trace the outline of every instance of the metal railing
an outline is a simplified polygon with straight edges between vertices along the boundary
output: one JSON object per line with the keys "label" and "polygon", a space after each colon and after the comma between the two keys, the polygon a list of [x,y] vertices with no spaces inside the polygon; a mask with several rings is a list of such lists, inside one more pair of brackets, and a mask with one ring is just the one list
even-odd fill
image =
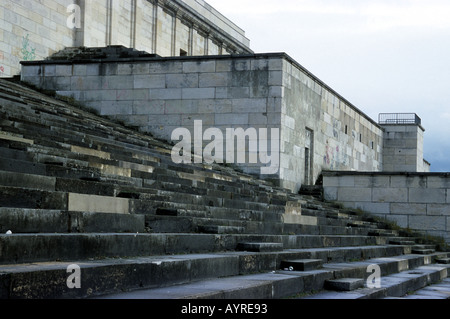
{"label": "metal railing", "polygon": [[421,118],[414,113],[382,113],[380,114],[379,115],[379,124],[412,124],[421,125]]}

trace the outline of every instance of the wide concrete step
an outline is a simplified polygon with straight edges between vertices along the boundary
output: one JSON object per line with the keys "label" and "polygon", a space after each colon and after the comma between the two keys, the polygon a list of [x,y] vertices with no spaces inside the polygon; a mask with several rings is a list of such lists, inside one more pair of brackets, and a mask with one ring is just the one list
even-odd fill
{"label": "wide concrete step", "polygon": [[[214,278],[160,288],[142,289],[127,292],[98,296],[99,299],[268,299],[297,298],[316,291],[324,289],[326,283],[337,278],[343,278],[346,272],[339,269],[330,269],[303,271],[292,271],[276,270],[254,274],[245,273],[239,276],[229,276],[222,278]],[[446,269],[440,269],[435,272],[424,267],[425,260],[420,257],[412,257],[411,255],[410,260],[414,259],[413,264],[423,265],[418,267],[419,271],[425,271],[434,278],[447,276]],[[374,262],[383,269],[384,276],[390,276],[389,270],[394,268],[395,263],[390,260],[383,261],[380,259],[375,260],[367,260],[367,266]],[[397,256],[399,260],[403,256]],[[399,267],[399,263],[397,263],[397,270]]]}
{"label": "wide concrete step", "polygon": [[[176,233],[159,234],[147,233],[43,233],[29,233],[23,234],[15,233],[12,228],[13,235],[0,234],[0,263],[21,263],[43,261],[114,257],[147,256],[162,254],[180,254],[192,252],[206,252],[235,251],[240,243],[244,242],[257,243],[282,243],[284,249],[290,249],[309,248],[313,249],[320,248],[326,249],[332,247],[355,247],[356,258],[361,258],[361,246],[373,245],[377,244],[376,239],[362,236],[320,236],[300,235],[294,236],[247,234],[210,234]],[[403,253],[407,247],[399,246],[380,246],[385,250]],[[343,254],[342,259],[347,258]]]}
{"label": "wide concrete step", "polygon": [[[338,276],[342,271],[336,270],[297,272],[295,271],[280,273],[281,260],[316,258],[333,261],[339,255],[350,259],[357,249],[353,247],[322,249],[295,249],[263,253],[247,252],[227,252],[173,255],[159,255],[128,258],[106,258],[101,260],[77,259],[65,262],[61,261],[56,262],[12,264],[0,265],[0,298],[85,298],[101,296],[120,293],[119,298],[134,296],[122,292],[131,291],[140,294],[148,292],[136,290],[151,289],[150,299],[159,296],[158,288],[163,287],[166,292],[164,298],[171,298],[170,290],[185,286],[186,297],[195,297],[197,291],[191,285],[204,284],[203,280],[207,280],[207,286],[216,281],[222,285],[219,296],[216,286],[213,294],[207,296],[222,297],[226,287],[230,287],[231,282],[237,283],[237,279],[243,279],[239,286],[246,290],[247,279],[252,280],[269,276],[277,282],[275,295],[260,295],[260,289],[256,289],[257,297],[283,297],[322,287],[325,280]],[[365,254],[368,258],[390,256],[398,251],[391,251],[386,247],[376,247],[366,246],[358,249],[360,255]],[[71,289],[66,285],[74,265],[78,267],[81,287]],[[240,295],[238,289],[231,289],[235,292],[228,295],[233,298],[247,298],[253,295]],[[425,256],[415,256],[415,264],[420,265],[425,262]],[[392,264],[390,260],[383,262],[378,259],[377,264]]]}
{"label": "wide concrete step", "polygon": [[[354,289],[350,291],[326,291],[309,296],[303,299],[384,299],[392,297],[400,297],[413,294],[416,291],[421,290],[430,285],[432,285],[448,279],[449,267],[442,266],[434,264],[430,264],[380,277],[380,282],[379,286],[367,286],[362,288]],[[446,289],[450,288],[449,284]]]}
{"label": "wide concrete step", "polygon": [[412,292],[408,292],[406,295],[399,297],[387,297],[384,299],[397,299],[412,300],[414,299],[419,300],[423,300],[430,299],[437,300],[441,299],[446,300],[450,299],[450,278],[445,278],[440,281],[436,283],[433,283],[425,287]]}
{"label": "wide concrete step", "polygon": [[95,213],[87,212],[71,212],[59,210],[34,209],[20,208],[16,207],[12,208],[0,207],[0,234],[5,234],[8,230],[15,234],[61,233],[109,233],[113,232],[118,233],[141,233],[146,232],[145,215],[127,214]]}

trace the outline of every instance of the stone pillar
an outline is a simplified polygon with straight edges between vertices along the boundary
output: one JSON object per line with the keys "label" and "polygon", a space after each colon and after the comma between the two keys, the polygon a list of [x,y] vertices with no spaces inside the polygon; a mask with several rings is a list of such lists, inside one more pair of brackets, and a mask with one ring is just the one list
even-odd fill
{"label": "stone pillar", "polygon": [[416,114],[380,114],[380,124],[384,130],[383,157],[383,171],[398,172],[425,172],[429,171],[429,166],[424,163],[423,152],[423,135],[425,130],[421,125],[421,120]]}

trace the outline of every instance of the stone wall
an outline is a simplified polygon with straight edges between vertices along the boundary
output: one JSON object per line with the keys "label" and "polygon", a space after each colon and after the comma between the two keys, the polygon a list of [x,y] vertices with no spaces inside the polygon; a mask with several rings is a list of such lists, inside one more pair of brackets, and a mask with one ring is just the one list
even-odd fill
{"label": "stone wall", "polygon": [[443,237],[446,241],[450,243],[450,175],[445,173],[371,173],[349,172],[323,172],[324,195],[326,200],[337,201],[350,208],[358,208],[386,218],[397,223],[399,226],[425,232],[430,235]]}
{"label": "stone wall", "polygon": [[430,165],[424,160],[423,153],[424,129],[421,125],[411,124],[402,125],[394,124],[382,125],[384,132],[383,166],[383,171],[392,172],[430,172]]}
{"label": "stone wall", "polygon": [[[284,129],[282,133],[282,147],[284,151],[281,163],[283,178],[298,187],[300,182],[304,184],[314,184],[323,170],[338,170],[382,171],[383,129],[374,121],[336,92],[305,69],[291,58],[284,61],[282,80],[282,125]],[[309,167],[310,172],[306,172]]]}
{"label": "stone wall", "polygon": [[[19,61],[42,60],[67,47],[95,47],[113,45],[120,45],[164,56],[195,55],[209,55],[250,52],[249,41],[245,36],[245,32],[202,0],[105,0],[101,1],[81,0],[1,0],[0,5],[0,77],[16,75],[21,71]],[[69,5],[78,5],[78,11]]]}
{"label": "stone wall", "polygon": [[[214,127],[224,132],[228,128],[279,129],[279,169],[276,178],[280,180],[283,187],[297,191],[301,185],[314,183],[323,169],[381,171],[382,129],[373,121],[284,53],[270,53],[233,56],[173,57],[168,58],[154,57],[114,58],[105,56],[104,60],[83,58],[85,63],[75,56],[66,61],[61,57],[54,61],[29,62],[23,63],[22,80],[43,89],[54,90],[61,95],[69,96],[97,110],[100,114],[116,118],[169,141],[173,130],[182,127],[193,132],[195,119],[201,121],[204,129]],[[246,172],[257,174],[260,170],[261,162],[248,164],[243,166]],[[130,56],[138,53],[122,48],[115,49],[124,51],[115,57],[129,52]],[[100,49],[107,53],[115,48]]]}
{"label": "stone wall", "polygon": [[73,46],[74,32],[67,27],[66,21],[68,17],[67,8],[74,1],[66,0],[51,0],[45,1],[45,5],[42,1],[10,0],[2,0],[0,3],[0,77],[14,75],[20,73],[20,61],[35,60],[43,59],[55,52],[62,49],[67,46]]}

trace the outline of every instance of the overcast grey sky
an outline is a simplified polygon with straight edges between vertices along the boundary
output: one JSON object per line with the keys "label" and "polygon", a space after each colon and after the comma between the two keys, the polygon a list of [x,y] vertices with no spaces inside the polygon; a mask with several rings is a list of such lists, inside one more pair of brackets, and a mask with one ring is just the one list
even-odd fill
{"label": "overcast grey sky", "polygon": [[425,129],[424,156],[432,165],[430,170],[450,172],[450,0],[247,0],[205,0],[211,5],[243,29],[251,42],[251,49],[257,53],[276,52],[285,52],[357,107],[377,121],[379,113],[417,113],[422,119],[422,124]]}

